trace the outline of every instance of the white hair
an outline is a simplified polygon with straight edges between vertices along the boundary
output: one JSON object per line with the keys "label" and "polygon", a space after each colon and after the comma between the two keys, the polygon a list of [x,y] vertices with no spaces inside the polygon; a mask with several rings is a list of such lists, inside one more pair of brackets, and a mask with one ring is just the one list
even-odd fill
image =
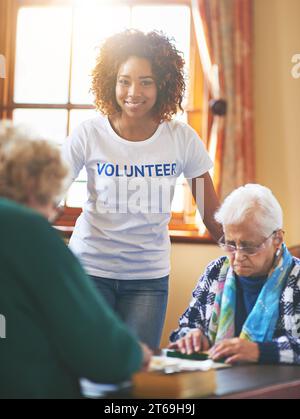
{"label": "white hair", "polygon": [[16,142],[25,141],[32,141],[39,138],[34,138],[32,131],[29,130],[27,126],[23,125],[15,125],[12,121],[8,120],[0,120],[0,154],[2,154],[9,150]]}
{"label": "white hair", "polygon": [[22,203],[26,203],[30,195],[34,194],[37,201],[43,205],[51,201],[57,201],[57,204],[61,201],[70,182],[70,170],[63,161],[60,151],[57,145],[48,140],[33,136],[31,129],[24,126],[16,126],[10,121],[0,121],[0,196],[2,196]]}
{"label": "white hair", "polygon": [[249,216],[255,221],[257,226],[266,237],[270,235],[274,230],[282,229],[283,225],[283,216],[281,206],[271,191],[271,190],[264,186],[257,184],[246,184],[245,186],[241,186],[228,195],[221,206],[217,211],[215,215],[215,220],[224,226],[241,223]]}
{"label": "white hair", "polygon": [[17,139],[18,134],[10,121],[1,121],[0,124],[0,149],[3,149],[9,144],[13,141]]}
{"label": "white hair", "polygon": [[34,131],[30,125],[24,124],[16,124],[9,120],[0,120],[0,155],[10,151],[10,150],[16,143],[25,142],[30,142],[42,141],[46,142],[56,148],[58,148],[57,144],[47,138],[42,137]]}

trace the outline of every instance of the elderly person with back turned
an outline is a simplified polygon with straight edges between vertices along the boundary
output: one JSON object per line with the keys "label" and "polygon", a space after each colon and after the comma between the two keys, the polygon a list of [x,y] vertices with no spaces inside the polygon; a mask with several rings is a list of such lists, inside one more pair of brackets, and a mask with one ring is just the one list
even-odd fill
{"label": "elderly person with back turned", "polygon": [[136,340],[123,323],[117,318],[94,288],[78,262],[46,219],[52,214],[55,202],[62,191],[62,185],[67,171],[61,160],[59,151],[45,141],[32,141],[21,136],[17,131],[3,128],[0,134],[0,226],[1,235],[0,256],[1,273],[0,278],[0,314],[6,318],[6,339],[0,339],[0,398],[81,398],[79,381],[82,377],[98,382],[113,383],[126,380],[145,363],[149,361],[150,351]]}
{"label": "elderly person with back turned", "polygon": [[258,184],[249,184],[233,191],[226,199],[216,214],[215,219],[223,225],[224,236],[220,239],[219,244],[227,254],[209,264],[193,292],[193,298],[188,308],[180,319],[179,328],[172,333],[170,347],[189,354],[200,351],[210,351],[210,355],[213,360],[225,359],[227,363],[245,362],[262,363],[281,363],[300,364],[300,260],[291,256],[283,240],[283,224],[281,207],[269,189]]}

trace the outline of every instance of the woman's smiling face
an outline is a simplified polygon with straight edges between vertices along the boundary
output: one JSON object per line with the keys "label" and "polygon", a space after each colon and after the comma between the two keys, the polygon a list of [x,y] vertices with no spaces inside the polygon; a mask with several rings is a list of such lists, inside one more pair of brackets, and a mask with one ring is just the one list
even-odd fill
{"label": "woman's smiling face", "polygon": [[142,118],[146,116],[152,116],[152,111],[157,99],[157,87],[150,63],[147,59],[132,56],[120,66],[117,76],[116,87],[116,100],[121,109],[122,113],[125,113],[128,117],[135,118]]}

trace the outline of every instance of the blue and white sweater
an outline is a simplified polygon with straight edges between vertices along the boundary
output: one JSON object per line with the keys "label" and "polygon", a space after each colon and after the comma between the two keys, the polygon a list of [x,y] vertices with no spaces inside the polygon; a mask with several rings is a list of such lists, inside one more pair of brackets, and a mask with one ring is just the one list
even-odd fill
{"label": "blue and white sweater", "polygon": [[[279,317],[272,342],[259,343],[260,353],[259,363],[264,363],[268,362],[275,363],[279,363],[300,364],[300,259],[293,258],[294,265],[288,277],[279,302]],[[179,323],[179,328],[172,332],[169,341],[174,342],[186,335],[192,329],[198,328],[208,337],[209,324],[218,286],[218,282],[221,268],[226,258],[225,256],[215,260],[208,265],[204,273],[200,278],[196,287],[193,292],[193,297],[188,308],[181,317]]]}

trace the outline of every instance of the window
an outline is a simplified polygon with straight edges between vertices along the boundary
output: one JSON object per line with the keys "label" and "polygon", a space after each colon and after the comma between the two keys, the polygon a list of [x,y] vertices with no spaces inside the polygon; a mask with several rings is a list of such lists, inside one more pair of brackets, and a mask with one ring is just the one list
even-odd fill
{"label": "window", "polygon": [[[147,1],[64,0],[2,0],[6,4],[5,15],[10,17],[6,26],[6,37],[15,34],[10,40],[11,50],[9,73],[6,89],[0,90],[0,118],[8,117],[19,123],[30,125],[39,135],[50,138],[60,146],[65,138],[80,122],[95,115],[92,96],[89,91],[90,85],[90,74],[95,62],[97,47],[105,37],[129,27],[133,27],[144,31],[159,30],[174,38],[178,49],[183,52],[187,64],[186,73],[191,75],[187,81],[188,87],[184,105],[186,112],[178,117],[187,120],[199,131],[199,125],[201,110],[199,99],[201,88],[194,83],[197,60],[193,35],[189,2],[177,0]],[[175,194],[173,206],[172,228],[179,230],[197,230],[195,219],[196,214],[189,189],[183,179],[179,179]],[[67,208],[80,208],[86,197],[86,175],[83,170],[79,177],[70,189],[66,201]],[[197,88],[198,94],[193,90]]]}

